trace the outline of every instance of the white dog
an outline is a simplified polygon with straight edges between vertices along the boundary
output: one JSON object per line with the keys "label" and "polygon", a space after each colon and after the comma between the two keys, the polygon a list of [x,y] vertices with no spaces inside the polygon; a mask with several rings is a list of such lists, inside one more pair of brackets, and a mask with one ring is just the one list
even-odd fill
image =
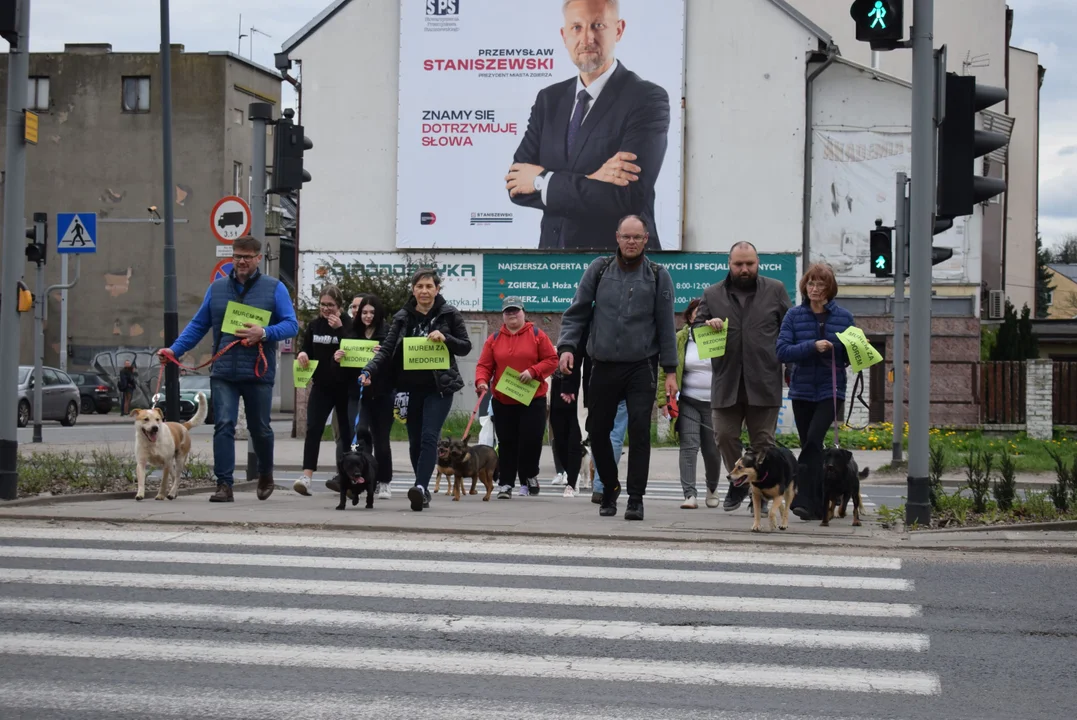
{"label": "white dog", "polygon": [[208,404],[203,393],[199,392],[196,398],[198,408],[194,417],[185,423],[166,422],[160,408],[133,410],[131,416],[135,418],[135,429],[136,467],[138,487],[135,499],[139,501],[144,500],[147,466],[162,468],[162,478],[156,500],[173,499],[177,496],[179,481],[185,468],[191,446],[190,429],[204,422],[208,411]]}

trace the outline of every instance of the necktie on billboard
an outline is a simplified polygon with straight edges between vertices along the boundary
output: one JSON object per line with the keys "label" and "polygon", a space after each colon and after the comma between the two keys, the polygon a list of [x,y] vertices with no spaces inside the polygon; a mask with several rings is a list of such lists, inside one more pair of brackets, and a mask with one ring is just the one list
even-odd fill
{"label": "necktie on billboard", "polygon": [[581,127],[589,105],[591,97],[585,88],[578,93],[576,106],[568,127],[567,140],[567,151],[570,156],[574,147],[575,139]]}

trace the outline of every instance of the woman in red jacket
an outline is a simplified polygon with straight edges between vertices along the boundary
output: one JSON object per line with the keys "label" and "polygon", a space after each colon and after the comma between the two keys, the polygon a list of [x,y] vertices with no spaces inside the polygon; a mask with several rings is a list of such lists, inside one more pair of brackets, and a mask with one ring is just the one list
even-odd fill
{"label": "woman in red jacket", "polygon": [[[493,387],[491,407],[498,446],[501,484],[498,489],[498,499],[510,499],[518,475],[522,494],[525,486],[529,495],[539,495],[539,465],[547,419],[546,380],[556,369],[558,361],[556,351],[549,337],[526,319],[522,301],[516,297],[506,297],[503,302],[503,326],[486,340],[476,370],[476,388],[480,394]],[[538,382],[538,387],[529,404],[524,404],[499,391],[497,387],[507,367],[518,372],[523,383]]]}

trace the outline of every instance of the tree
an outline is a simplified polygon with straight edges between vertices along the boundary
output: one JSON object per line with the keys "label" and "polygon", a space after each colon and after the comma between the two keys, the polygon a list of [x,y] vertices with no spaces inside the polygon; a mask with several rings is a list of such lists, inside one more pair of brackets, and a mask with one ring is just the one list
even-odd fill
{"label": "tree", "polygon": [[1042,237],[1038,235],[1036,242],[1037,265],[1035,278],[1036,298],[1035,304],[1036,308],[1036,317],[1040,319],[1047,318],[1049,314],[1051,301],[1051,293],[1056,287],[1050,282],[1051,276],[1048,265],[1054,261],[1051,251],[1043,247]]}
{"label": "tree", "polygon": [[1071,233],[1063,237],[1063,241],[1057,248],[1052,255],[1052,262],[1060,264],[1077,264],[1077,234]]}
{"label": "tree", "polygon": [[1038,340],[1034,333],[1033,326],[1031,320],[1031,311],[1026,303],[1023,307],[1021,318],[1018,324],[1018,347],[1019,357],[1016,359],[1033,359],[1039,357]]}
{"label": "tree", "polygon": [[994,346],[991,350],[990,359],[994,361],[1017,361],[1038,357],[1038,341],[1034,335],[1031,320],[1031,312],[1026,303],[1019,320],[1013,304],[1007,298],[1005,305],[1003,322],[998,329]]}

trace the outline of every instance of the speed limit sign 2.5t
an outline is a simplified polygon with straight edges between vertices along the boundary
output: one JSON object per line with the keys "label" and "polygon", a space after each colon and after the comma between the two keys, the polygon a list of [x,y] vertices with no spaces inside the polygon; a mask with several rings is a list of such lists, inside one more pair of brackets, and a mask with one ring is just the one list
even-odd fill
{"label": "speed limit sign 2.5t", "polygon": [[252,214],[248,204],[241,198],[237,196],[226,196],[217,202],[211,212],[210,220],[211,230],[214,236],[222,243],[231,244],[238,238],[250,233]]}

